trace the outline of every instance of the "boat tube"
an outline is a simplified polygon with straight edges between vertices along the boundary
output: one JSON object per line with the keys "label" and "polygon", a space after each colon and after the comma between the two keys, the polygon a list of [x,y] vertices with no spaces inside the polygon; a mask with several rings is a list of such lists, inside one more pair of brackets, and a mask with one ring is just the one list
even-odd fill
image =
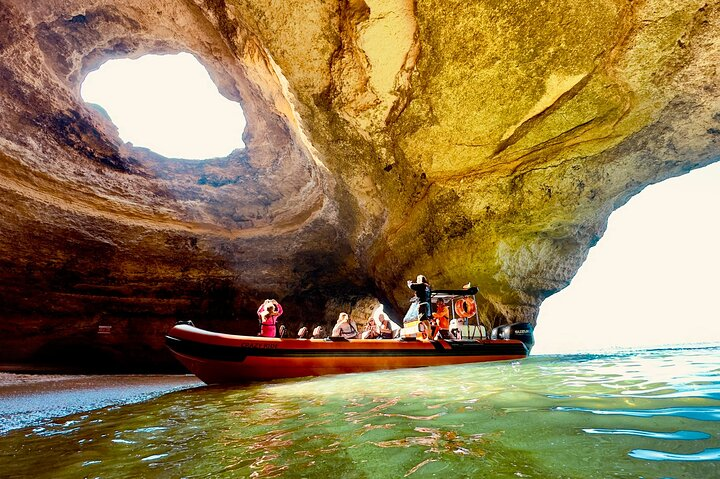
{"label": "boat tube", "polygon": [[527,357],[532,346],[532,329],[518,326],[510,329],[515,333],[493,339],[432,340],[382,339],[287,339],[234,335],[207,331],[188,324],[177,324],[166,334],[166,344],[179,361],[191,372],[207,384],[238,383],[249,381],[371,371],[390,369],[445,365],[504,360],[515,360]]}

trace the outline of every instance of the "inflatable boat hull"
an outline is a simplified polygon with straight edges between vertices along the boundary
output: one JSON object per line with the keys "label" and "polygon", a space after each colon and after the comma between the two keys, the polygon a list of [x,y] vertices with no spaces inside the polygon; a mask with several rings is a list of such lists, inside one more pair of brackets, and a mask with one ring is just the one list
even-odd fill
{"label": "inflatable boat hull", "polygon": [[489,340],[430,341],[378,340],[347,340],[335,341],[315,339],[282,339],[234,335],[210,332],[188,325],[176,325],[166,335],[166,345],[186,368],[207,384],[236,383],[248,381],[372,371],[390,369],[459,364],[490,361],[522,359],[530,352],[522,341],[505,339]]}

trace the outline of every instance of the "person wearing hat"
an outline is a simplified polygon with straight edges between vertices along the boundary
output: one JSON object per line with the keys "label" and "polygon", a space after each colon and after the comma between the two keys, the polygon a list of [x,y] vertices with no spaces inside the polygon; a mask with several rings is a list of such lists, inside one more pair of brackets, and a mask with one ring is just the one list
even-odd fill
{"label": "person wearing hat", "polygon": [[277,337],[277,318],[283,314],[283,307],[274,299],[266,299],[260,306],[257,312],[260,325],[260,331],[259,336],[268,337]]}

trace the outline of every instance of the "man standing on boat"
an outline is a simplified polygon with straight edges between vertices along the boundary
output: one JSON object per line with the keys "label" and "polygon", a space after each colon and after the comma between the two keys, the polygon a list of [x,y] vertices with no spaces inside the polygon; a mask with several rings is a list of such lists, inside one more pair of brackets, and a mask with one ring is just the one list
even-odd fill
{"label": "man standing on boat", "polygon": [[[415,283],[408,279],[407,283],[408,287],[414,291],[415,295],[413,299],[418,305],[418,320],[422,322],[430,319],[431,315],[431,306],[430,302],[431,298],[431,288],[425,276],[423,275],[418,275]],[[406,320],[414,320],[414,318],[406,318]]]}

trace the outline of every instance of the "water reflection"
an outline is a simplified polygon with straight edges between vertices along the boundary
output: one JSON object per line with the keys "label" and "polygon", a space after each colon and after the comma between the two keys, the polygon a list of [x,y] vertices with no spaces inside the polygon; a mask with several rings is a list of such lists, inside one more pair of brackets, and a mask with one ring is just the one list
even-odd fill
{"label": "water reflection", "polygon": [[583,429],[583,431],[589,434],[631,435],[654,438],[655,439],[678,440],[699,440],[711,438],[711,435],[706,433],[695,431],[658,432],[626,429]]}
{"label": "water reflection", "polygon": [[104,410],[56,421],[40,430],[19,430],[0,437],[0,469],[21,477],[30,473],[38,477],[116,477],[119,469],[128,477],[434,477],[448,474],[455,477],[532,478],[683,477],[703,478],[720,477],[718,460],[720,404],[717,397],[720,376],[706,373],[720,370],[720,355],[716,349],[584,357],[532,357],[525,361],[376,372],[251,384],[240,388],[210,387],[178,392],[145,403]]}
{"label": "water reflection", "polygon": [[711,461],[720,461],[720,448],[718,449],[707,449],[697,453],[689,454],[685,454],[669,453],[660,451],[636,449],[628,454],[632,457],[654,461],[682,461],[686,462]]}
{"label": "water reflection", "polygon": [[599,415],[623,415],[637,417],[650,418],[664,416],[672,416],[699,420],[704,421],[720,421],[720,407],[683,407],[659,409],[648,410],[638,409],[634,410],[630,409],[600,410],[596,410],[584,408],[564,407],[556,407],[555,411],[576,412],[586,412]]}

